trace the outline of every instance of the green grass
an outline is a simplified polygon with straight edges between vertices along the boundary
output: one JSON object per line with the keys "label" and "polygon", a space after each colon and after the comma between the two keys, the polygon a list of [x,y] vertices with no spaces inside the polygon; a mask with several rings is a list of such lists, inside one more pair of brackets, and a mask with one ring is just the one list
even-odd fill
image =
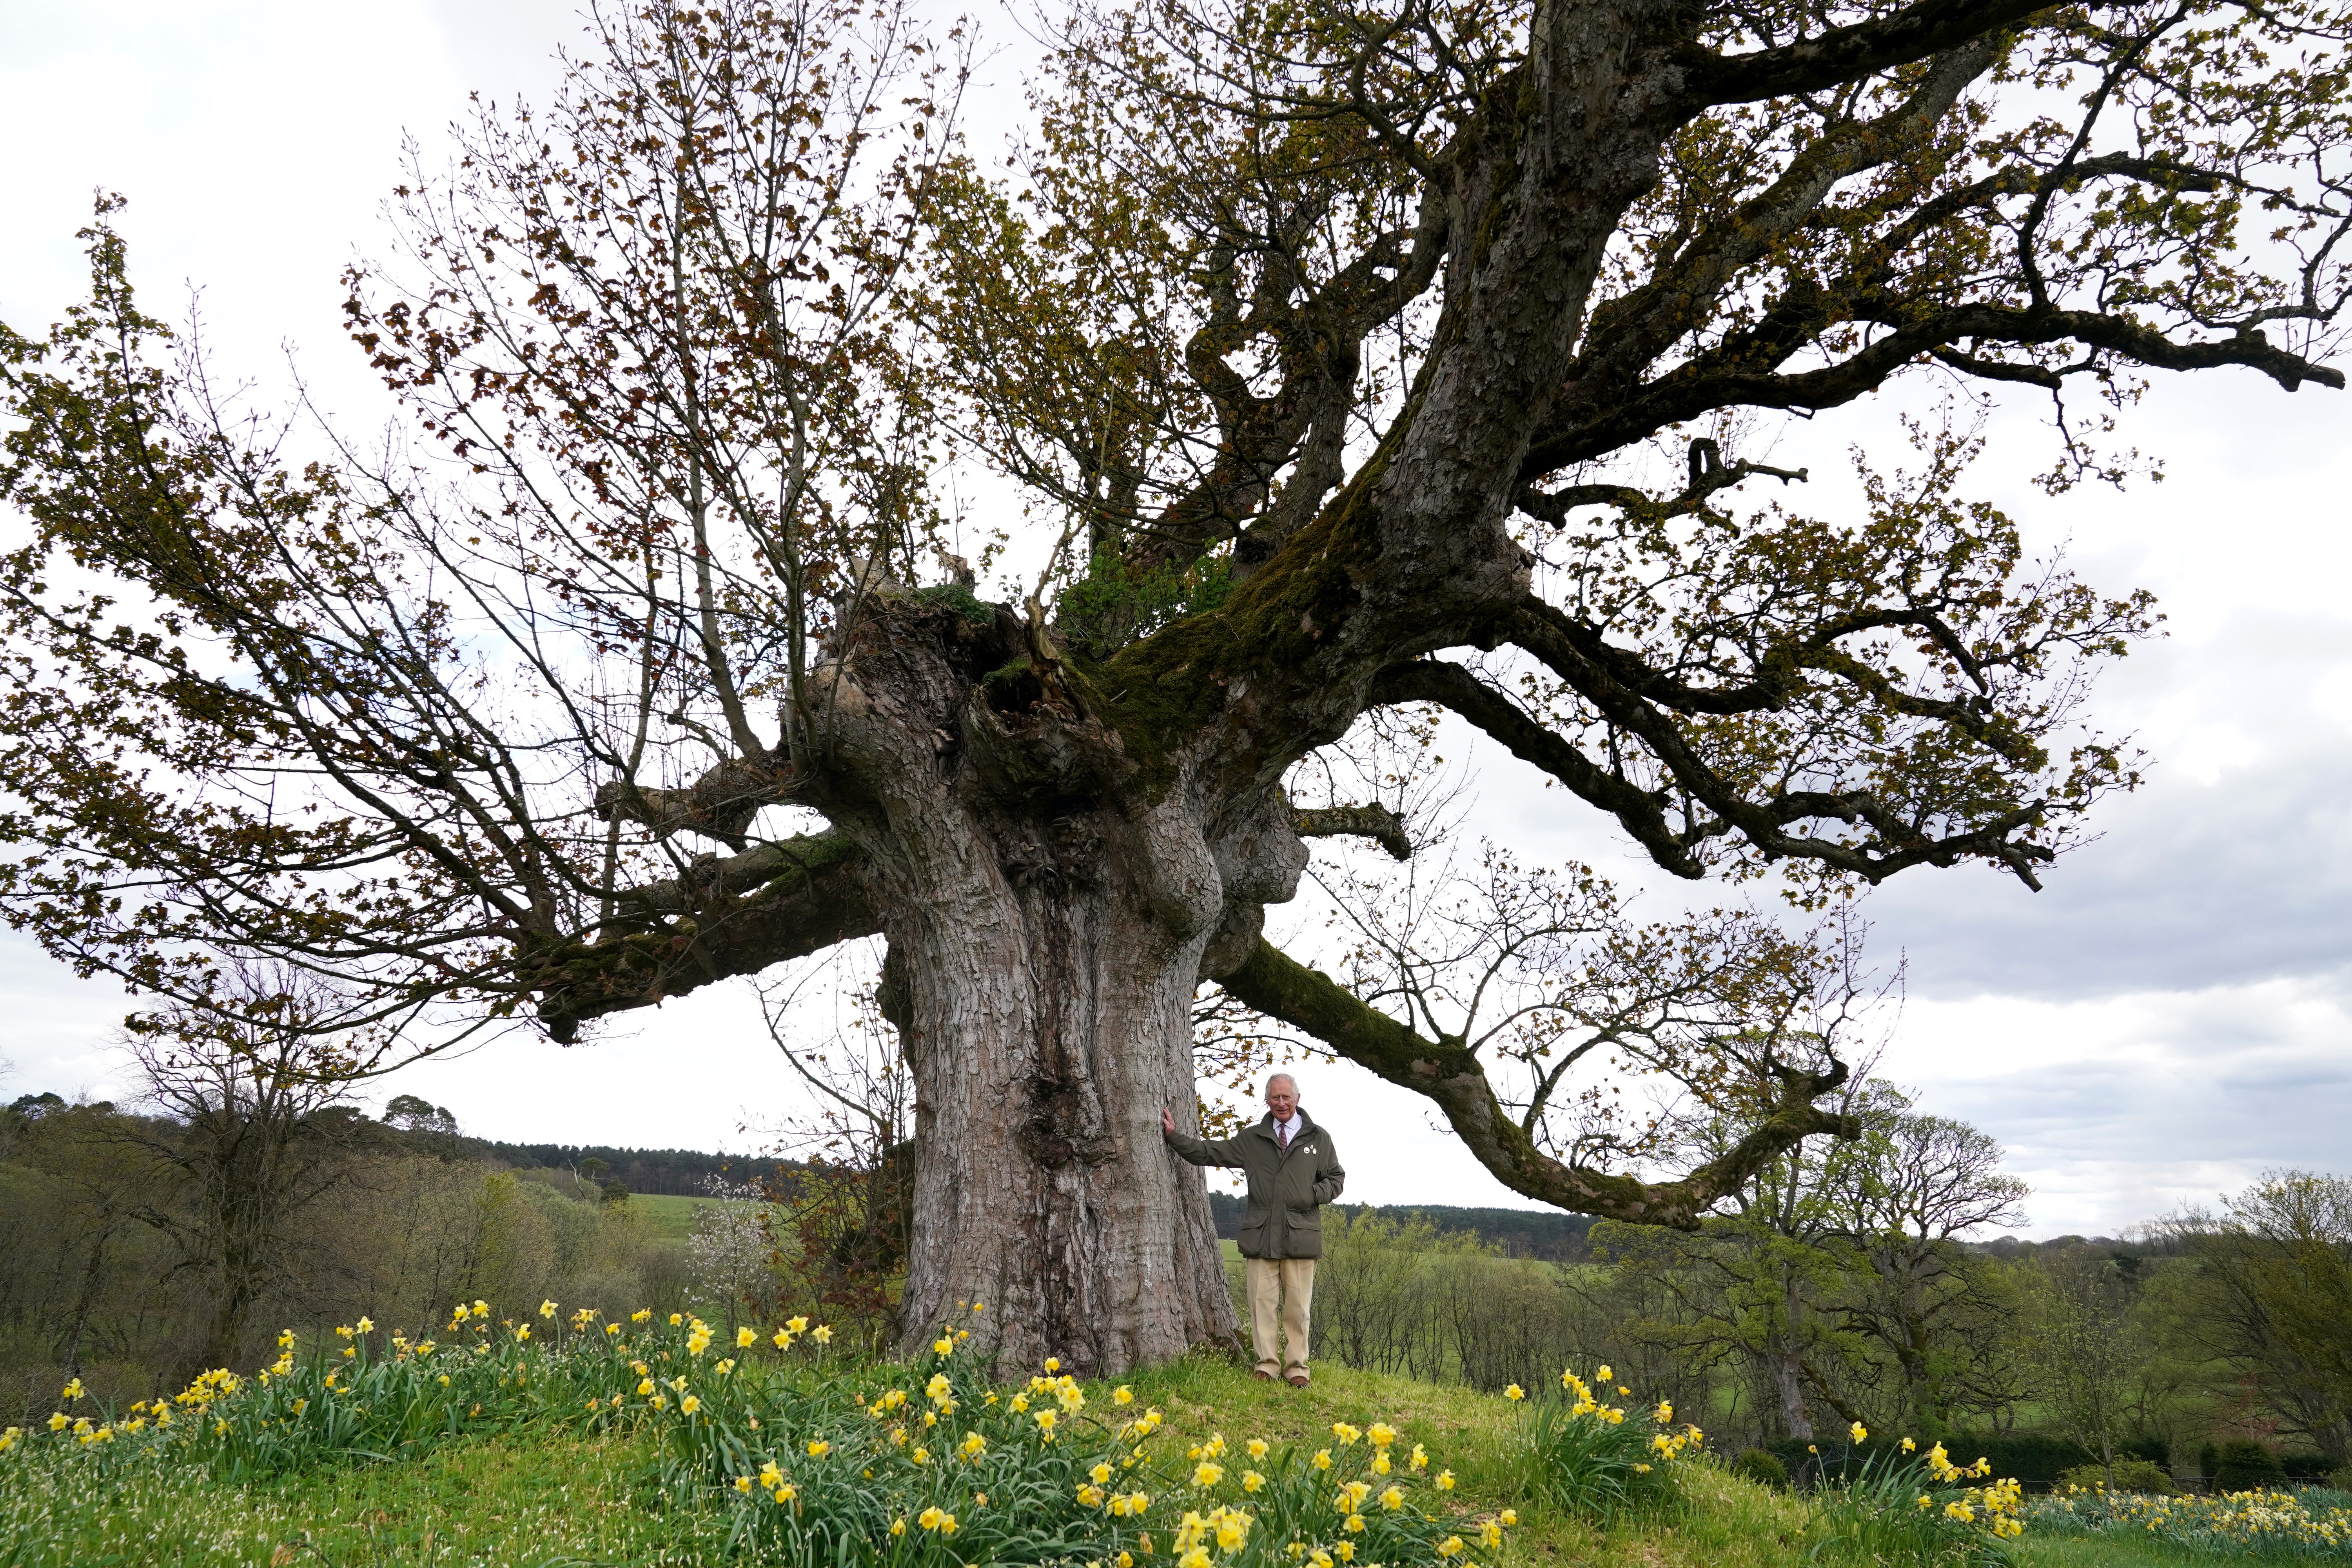
{"label": "green grass", "polygon": [[[662,1439],[655,1430],[590,1436],[537,1426],[520,1432],[458,1437],[396,1463],[346,1462],[240,1487],[215,1480],[194,1465],[170,1475],[128,1466],[100,1484],[57,1484],[58,1470],[0,1473],[0,1563],[35,1568],[89,1564],[235,1564],[554,1568],[752,1562],[726,1554],[729,1517],[723,1506],[670,1503],[649,1479],[662,1463]],[[1307,1450],[1330,1443],[1333,1422],[1395,1426],[1402,1452],[1419,1442],[1459,1483],[1446,1500],[1466,1526],[1511,1507],[1521,1521],[1499,1550],[1475,1552],[1483,1568],[1813,1568],[1806,1503],[1736,1478],[1709,1459],[1677,1467],[1680,1501],[1626,1519],[1606,1531],[1550,1511],[1522,1490],[1516,1448],[1526,1411],[1496,1396],[1325,1364],[1306,1391],[1252,1379],[1244,1367],[1207,1355],[1130,1376],[1137,1401],[1165,1412],[1165,1456],[1219,1433],[1235,1447],[1256,1436]],[[2016,1568],[2182,1568],[2194,1554],[2151,1543],[2030,1535],[2011,1548]]]}
{"label": "green grass", "polygon": [[688,1564],[717,1561],[726,1524],[715,1515],[662,1510],[633,1489],[650,1451],[642,1441],[539,1433],[449,1445],[406,1463],[343,1467],[242,1487],[211,1482],[199,1471],[125,1476],[101,1495],[39,1487],[0,1489],[0,1562],[23,1568],[93,1568],[97,1565],[413,1565]]}
{"label": "green grass", "polygon": [[628,1200],[629,1211],[642,1219],[647,1237],[656,1240],[682,1240],[690,1236],[699,1214],[705,1209],[725,1206],[730,1200],[658,1194],[632,1194]]}
{"label": "green grass", "polygon": [[2187,1568],[2190,1564],[2214,1563],[2215,1557],[2164,1542],[2039,1535],[2030,1531],[2013,1549],[2019,1568]]}

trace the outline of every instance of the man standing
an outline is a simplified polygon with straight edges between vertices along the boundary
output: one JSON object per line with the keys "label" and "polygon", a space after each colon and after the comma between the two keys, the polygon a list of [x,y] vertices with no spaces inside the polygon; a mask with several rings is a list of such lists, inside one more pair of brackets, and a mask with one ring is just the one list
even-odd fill
{"label": "man standing", "polygon": [[[1192,1164],[1240,1168],[1245,1174],[1248,1204],[1237,1243],[1244,1257],[1258,1378],[1272,1380],[1279,1373],[1297,1388],[1307,1385],[1308,1324],[1316,1262],[1321,1254],[1320,1206],[1339,1197],[1345,1177],[1330,1135],[1300,1109],[1295,1079],[1286,1073],[1272,1075],[1264,1086],[1268,1115],[1231,1140],[1211,1141],[1178,1133],[1172,1114],[1163,1106],[1163,1136],[1174,1152]],[[1286,1345],[1276,1344],[1277,1319]]]}

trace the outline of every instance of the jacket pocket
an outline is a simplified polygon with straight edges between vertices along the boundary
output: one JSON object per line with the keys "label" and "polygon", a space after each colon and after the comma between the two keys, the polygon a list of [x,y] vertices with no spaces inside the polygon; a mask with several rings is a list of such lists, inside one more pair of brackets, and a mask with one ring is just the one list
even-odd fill
{"label": "jacket pocket", "polygon": [[1260,1215],[1245,1219],[1238,1231],[1236,1240],[1238,1249],[1244,1258],[1262,1258],[1265,1256],[1265,1240],[1268,1216]]}

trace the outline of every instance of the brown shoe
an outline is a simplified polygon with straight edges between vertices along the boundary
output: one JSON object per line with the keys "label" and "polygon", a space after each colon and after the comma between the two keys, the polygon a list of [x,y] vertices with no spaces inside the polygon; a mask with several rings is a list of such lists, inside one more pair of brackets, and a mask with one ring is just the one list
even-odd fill
{"label": "brown shoe", "polygon": [[1254,1369],[1252,1375],[1255,1379],[1267,1381],[1276,1381],[1276,1374],[1263,1369]]}
{"label": "brown shoe", "polygon": [[1302,1371],[1289,1374],[1286,1380],[1295,1388],[1305,1389],[1308,1384],[1310,1380],[1308,1374]]}

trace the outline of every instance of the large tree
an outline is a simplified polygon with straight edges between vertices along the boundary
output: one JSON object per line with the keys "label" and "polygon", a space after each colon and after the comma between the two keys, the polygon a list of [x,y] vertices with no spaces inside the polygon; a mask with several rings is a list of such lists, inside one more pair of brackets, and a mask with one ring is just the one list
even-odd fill
{"label": "large tree", "polygon": [[[334,975],[352,1027],[534,1015],[554,1034],[872,933],[887,943],[879,992],[916,1082],[915,1215],[902,1331],[977,1299],[1007,1351],[1109,1371],[1224,1333],[1231,1318],[1202,1189],[1160,1147],[1159,1108],[1191,1103],[1190,1010],[1203,982],[1429,1100],[1516,1192],[1588,1212],[1685,1226],[1783,1147],[1836,1128],[1840,1063],[1776,1044],[1809,968],[1735,917],[1548,1001],[1560,1039],[1717,1089],[1764,1086],[1753,1135],[1676,1180],[1643,1183],[1623,1141],[1591,1142],[1525,1032],[1471,1037],[1410,988],[1364,998],[1267,944],[1262,911],[1292,898],[1317,834],[1412,842],[1381,803],[1286,792],[1394,715],[1444,710],[1609,819],[1675,876],[1774,874],[1808,900],[1916,868],[1979,862],[2032,885],[2131,757],[2083,721],[2085,672],[2149,623],[2147,605],[2077,584],[1957,487],[1968,439],[1927,426],[1919,472],[1871,475],[1850,517],[1731,509],[1744,481],[1804,495],[1741,446],[1908,379],[2054,399],[2062,437],[2052,488],[2120,468],[2099,426],[2152,370],[2322,384],[2345,278],[2344,14],[2322,5],[1613,1],[1370,5],[1160,1],[1071,17],[1036,77],[1027,133],[1007,163],[959,148],[955,69],[888,0],[652,1],[605,14],[555,103],[481,117],[399,191],[400,253],[352,277],[350,330],[417,419],[418,446],[336,441],[299,462],[133,303],[120,241],[100,217],[92,299],[45,338],[0,338],[10,422],[4,484],[32,535],[5,563],[7,910],[72,963],[196,1003],[221,949]],[[1034,586],[992,603],[950,545],[996,535]],[[945,461],[991,468],[1025,498],[967,517],[939,473]],[[1583,927],[1565,893],[1537,943],[1641,942]]]}

